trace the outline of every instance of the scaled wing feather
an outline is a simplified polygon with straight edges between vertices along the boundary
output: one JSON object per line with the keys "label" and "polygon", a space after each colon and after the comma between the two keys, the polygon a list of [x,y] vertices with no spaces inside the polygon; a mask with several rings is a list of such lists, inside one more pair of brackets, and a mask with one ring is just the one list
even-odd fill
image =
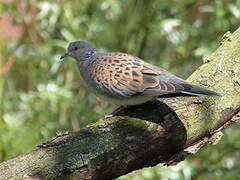
{"label": "scaled wing feather", "polygon": [[96,57],[95,65],[93,63],[92,73],[95,80],[98,84],[106,93],[115,95],[123,98],[141,94],[145,95],[154,96],[160,96],[166,94],[178,92],[184,89],[184,87],[177,83],[173,82],[169,79],[169,75],[175,79],[175,75],[167,74],[168,78],[164,78],[167,72],[155,66],[149,64],[134,56],[122,53],[109,53]]}

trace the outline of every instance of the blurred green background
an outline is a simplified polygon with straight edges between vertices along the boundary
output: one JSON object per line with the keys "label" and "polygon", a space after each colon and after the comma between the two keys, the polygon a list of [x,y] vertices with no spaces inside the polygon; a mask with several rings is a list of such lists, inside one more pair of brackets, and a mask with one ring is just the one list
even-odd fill
{"label": "blurred green background", "polygon": [[[75,63],[72,59],[68,58],[63,62],[59,64],[59,57],[64,53],[69,42],[76,40],[82,40],[90,42],[102,51],[115,51],[131,53],[168,70],[186,79],[195,69],[201,65],[206,57],[219,47],[223,35],[227,32],[236,30],[240,24],[240,0],[118,0],[80,0],[76,1],[58,0],[53,1],[33,0],[1,0],[0,5],[0,162],[29,151],[37,145],[55,135],[55,131],[62,130],[76,131],[90,123],[96,122],[98,118],[111,111],[113,107],[105,102],[98,101],[94,95],[86,91]],[[134,172],[129,175],[120,177],[121,180],[167,180],[182,179],[187,180],[240,179],[240,135],[238,125],[233,125],[224,131],[225,136],[217,146],[207,147],[177,166],[169,168],[158,166]]]}

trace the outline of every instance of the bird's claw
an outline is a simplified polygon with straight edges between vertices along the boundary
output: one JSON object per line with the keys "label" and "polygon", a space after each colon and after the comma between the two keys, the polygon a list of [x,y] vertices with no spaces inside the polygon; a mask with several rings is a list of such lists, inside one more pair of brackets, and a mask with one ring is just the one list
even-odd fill
{"label": "bird's claw", "polygon": [[106,120],[113,117],[113,114],[108,114],[103,117],[99,119],[101,120]]}

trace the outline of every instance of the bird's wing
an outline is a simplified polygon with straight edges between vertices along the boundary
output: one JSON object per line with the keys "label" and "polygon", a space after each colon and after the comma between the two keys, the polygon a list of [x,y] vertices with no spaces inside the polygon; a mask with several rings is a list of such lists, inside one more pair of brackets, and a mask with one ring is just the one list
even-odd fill
{"label": "bird's wing", "polygon": [[94,65],[93,63],[92,73],[93,77],[98,85],[106,92],[121,97],[129,97],[138,94],[143,94],[157,96],[164,94],[176,92],[174,91],[178,90],[183,89],[183,86],[172,83],[161,81],[160,78],[163,73],[165,73],[164,70],[158,69],[156,67],[149,64],[136,57],[127,54],[121,53],[108,53],[106,54],[97,56]]}
{"label": "bird's wing", "polygon": [[145,95],[150,95],[162,97],[166,97],[187,96],[208,96],[221,97],[221,95],[213,91],[206,88],[201,87],[188,82],[178,77],[159,67],[148,64],[149,68],[155,71],[160,72],[158,76],[151,75],[149,76],[144,73],[143,78],[145,75],[145,80],[142,82],[147,85],[147,78],[148,78],[153,81],[153,78],[155,81],[157,85],[158,83],[158,85],[152,88],[146,87],[145,91],[142,93]]}
{"label": "bird's wing", "polygon": [[142,93],[144,91],[144,87],[142,83],[143,77],[142,72],[141,74],[142,67],[141,63],[137,59],[135,60],[134,56],[122,53],[108,53],[106,54],[101,54],[97,56],[95,61],[92,65],[92,71],[91,73],[93,78],[98,85],[104,92],[108,94],[117,96],[121,98],[128,97],[132,96],[138,93]]}
{"label": "bird's wing", "polygon": [[[157,67],[145,62],[137,57],[122,53],[108,53],[106,54],[102,54],[96,57],[96,59],[93,65],[92,72],[93,77],[98,85],[104,92],[121,98],[130,97],[136,95],[161,96],[170,95],[170,96],[176,94],[176,96],[187,94],[190,95],[201,95],[201,93],[193,93],[207,89],[197,86],[193,85],[177,77],[163,69]],[[191,90],[195,88],[195,91],[191,94]],[[209,90],[208,91],[202,93],[207,93]]]}

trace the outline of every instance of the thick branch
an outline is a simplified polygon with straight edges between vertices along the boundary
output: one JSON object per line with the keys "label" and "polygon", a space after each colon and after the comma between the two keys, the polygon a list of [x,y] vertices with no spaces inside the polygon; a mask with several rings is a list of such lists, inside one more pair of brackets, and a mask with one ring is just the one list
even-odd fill
{"label": "thick branch", "polygon": [[156,101],[133,107],[124,110],[118,114],[121,118],[113,118],[107,121],[101,121],[77,132],[63,134],[56,137],[52,140],[43,144],[29,153],[4,162],[0,164],[0,173],[1,179],[35,179],[111,179],[127,173],[133,170],[155,165],[159,163],[164,163],[172,165],[184,159],[187,154],[194,153],[203,145],[210,142],[215,145],[221,136],[220,129],[228,123],[240,119],[240,28],[233,34],[226,37],[222,45],[212,56],[207,59],[208,62],[201,66],[188,80],[214,90],[223,95],[223,98],[206,98],[186,97],[161,100],[164,102]]}

